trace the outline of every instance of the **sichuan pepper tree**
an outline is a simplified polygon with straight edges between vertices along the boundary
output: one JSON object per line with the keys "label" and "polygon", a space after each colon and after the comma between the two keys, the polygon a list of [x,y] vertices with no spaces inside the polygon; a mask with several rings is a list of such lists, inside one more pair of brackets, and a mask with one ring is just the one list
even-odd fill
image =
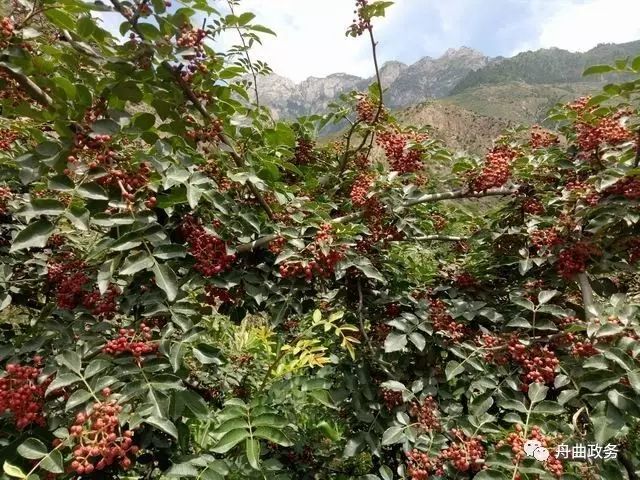
{"label": "sichuan pepper tree", "polygon": [[[15,0],[0,20],[1,299],[2,329],[0,392],[1,457],[5,478],[322,478],[409,479],[446,478],[638,478],[638,317],[634,304],[640,256],[640,149],[637,108],[640,59],[590,68],[592,74],[618,73],[628,82],[606,87],[601,95],[560,106],[549,117],[555,128],[508,131],[482,159],[451,153],[425,131],[399,125],[384,104],[373,25],[392,2],[358,0],[349,35],[371,43],[376,80],[369,90],[345,95],[326,115],[276,122],[261,104],[256,78],[270,69],[250,56],[250,47],[270,32],[233,0],[223,5],[187,0],[177,7],[161,1],[86,3],[79,0]],[[591,442],[615,445],[618,458],[592,464],[555,458],[556,445]],[[347,126],[340,141],[319,147],[316,132],[330,123]],[[544,463],[526,457],[523,445],[533,438],[552,450]],[[239,43],[225,52],[211,47],[223,35],[236,35]],[[100,14],[122,20],[117,34],[101,27]]]}

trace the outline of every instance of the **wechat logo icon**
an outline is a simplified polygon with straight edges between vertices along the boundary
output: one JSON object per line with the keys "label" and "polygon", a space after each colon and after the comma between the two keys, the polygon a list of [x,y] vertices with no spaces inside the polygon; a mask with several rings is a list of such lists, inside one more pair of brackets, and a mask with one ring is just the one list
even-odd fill
{"label": "wechat logo icon", "polygon": [[524,450],[528,457],[532,457],[541,462],[545,461],[549,458],[550,454],[547,448],[543,447],[540,441],[530,439],[525,442],[524,446]]}

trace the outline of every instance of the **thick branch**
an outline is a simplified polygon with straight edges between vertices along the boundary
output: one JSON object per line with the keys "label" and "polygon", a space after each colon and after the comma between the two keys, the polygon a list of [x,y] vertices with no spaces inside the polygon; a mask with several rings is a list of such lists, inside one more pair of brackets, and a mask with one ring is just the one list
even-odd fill
{"label": "thick branch", "polygon": [[426,194],[414,199],[405,202],[404,207],[408,207],[420,204],[452,199],[471,198],[478,198],[490,196],[500,196],[511,195],[517,193],[519,187],[516,186],[512,187],[505,187],[490,189],[485,191],[477,192],[470,191],[465,189],[431,194]]}
{"label": "thick branch", "polygon": [[268,245],[271,241],[275,240],[279,236],[274,234],[275,235],[268,235],[260,238],[252,242],[240,245],[236,249],[236,253],[247,253],[254,250],[259,249]]}
{"label": "thick branch", "polygon": [[577,274],[577,279],[581,290],[583,301],[583,305],[585,313],[585,319],[588,320],[594,316],[593,311],[594,308],[593,291],[588,278],[587,274],[585,272]]}
{"label": "thick branch", "polygon": [[0,63],[0,70],[4,71],[8,76],[19,84],[21,88],[29,94],[29,96],[42,105],[46,107],[51,107],[53,104],[53,99],[28,77],[23,74],[18,72],[8,65],[4,63]]}
{"label": "thick branch", "polygon": [[466,240],[466,237],[447,235],[441,235],[436,234],[432,235],[427,235],[419,237],[407,238],[406,241],[414,241],[418,242],[423,241],[447,241],[456,242]]}

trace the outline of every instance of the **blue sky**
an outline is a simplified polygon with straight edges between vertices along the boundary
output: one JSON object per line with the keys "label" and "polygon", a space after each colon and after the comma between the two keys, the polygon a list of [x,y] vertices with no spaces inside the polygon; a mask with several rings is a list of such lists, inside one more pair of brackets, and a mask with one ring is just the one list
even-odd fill
{"label": "blue sky", "polygon": [[[449,48],[472,47],[490,56],[511,56],[521,51],[558,46],[573,51],[585,51],[602,42],[624,42],[640,39],[640,0],[396,0],[385,18],[377,21],[375,27],[381,61],[396,60],[411,63],[425,56],[438,57]],[[344,33],[353,16],[354,0],[243,0],[236,13],[251,11],[257,14],[257,21],[275,30],[279,36],[266,38],[263,46],[257,48],[252,57],[266,61],[278,73],[298,82],[310,76],[325,76],[338,71],[367,77],[372,74],[370,47],[366,38],[346,38]],[[231,31],[222,43],[229,45],[236,41],[237,37]],[[209,0],[215,7],[224,10],[225,0]]]}

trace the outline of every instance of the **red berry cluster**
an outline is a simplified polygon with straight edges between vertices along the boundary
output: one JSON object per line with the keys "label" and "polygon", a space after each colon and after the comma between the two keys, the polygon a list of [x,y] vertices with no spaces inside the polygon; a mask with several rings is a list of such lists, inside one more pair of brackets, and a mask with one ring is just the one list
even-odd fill
{"label": "red berry cluster", "polygon": [[464,338],[466,334],[466,329],[464,325],[454,321],[454,320],[448,313],[445,303],[439,299],[432,299],[430,302],[430,315],[432,322],[434,332],[442,332],[450,339],[457,342]]}
{"label": "red berry cluster", "polygon": [[119,335],[116,339],[109,340],[103,348],[104,353],[115,356],[122,353],[128,353],[134,356],[139,363],[142,356],[151,354],[156,352],[158,348],[158,343],[152,340],[152,335],[151,328],[145,324],[141,323],[138,331],[131,329],[120,328]]}
{"label": "red berry cluster", "polygon": [[93,315],[101,319],[112,319],[115,315],[118,304],[117,300],[121,292],[118,286],[110,284],[104,294],[100,294],[98,288],[86,293],[83,298],[83,306],[89,310]]}
{"label": "red berry cluster", "polygon": [[454,281],[457,287],[462,288],[468,288],[473,287],[477,285],[477,281],[470,273],[464,272],[455,276]]}
{"label": "red berry cluster", "polygon": [[354,14],[356,15],[351,26],[349,27],[348,32],[351,36],[360,36],[366,31],[372,28],[371,20],[366,13],[366,10],[368,6],[368,0],[356,0],[356,10],[354,10]]}
{"label": "red berry cluster", "polygon": [[395,303],[390,303],[386,305],[385,306],[385,310],[384,314],[386,318],[394,319],[400,316],[401,310],[401,308],[399,304],[394,302]]}
{"label": "red berry cluster", "polygon": [[307,138],[299,137],[296,141],[294,153],[294,162],[298,165],[307,165],[312,163],[315,159],[314,150],[315,146],[315,142]]}
{"label": "red berry cluster", "polygon": [[20,365],[11,363],[6,365],[4,374],[0,379],[0,414],[8,413],[13,415],[16,427],[21,430],[32,424],[44,426],[45,422],[43,411],[45,391],[53,379],[49,378],[39,383],[38,378],[42,371],[38,361],[34,361],[34,366]]}
{"label": "red berry cluster", "polygon": [[207,34],[205,30],[199,28],[195,28],[191,25],[185,22],[181,27],[179,32],[177,36],[176,43],[178,47],[185,48],[201,48],[204,40]]}
{"label": "red berry cluster", "polygon": [[435,213],[430,215],[431,220],[433,224],[435,230],[439,232],[444,230],[446,227],[448,223],[448,221],[446,217],[440,214]]}
{"label": "red berry cluster", "polygon": [[314,242],[307,246],[306,251],[314,258],[309,261],[295,261],[283,263],[279,268],[280,274],[283,278],[304,277],[308,283],[312,280],[314,275],[321,277],[328,278],[332,276],[335,270],[337,263],[344,258],[346,248],[342,246],[337,247],[333,246],[334,238],[332,231],[333,227],[329,224],[324,224],[320,229],[316,235]]}
{"label": "red berry cluster", "polygon": [[576,124],[577,141],[579,147],[582,152],[591,152],[603,144],[616,145],[630,140],[633,136],[632,132],[620,123],[618,116],[604,117],[594,125],[589,124],[585,122],[580,122]]}
{"label": "red berry cluster", "polygon": [[557,135],[544,129],[538,125],[534,125],[531,130],[530,135],[530,144],[532,148],[536,149],[540,148],[544,148],[558,144],[559,141]]}
{"label": "red berry cluster", "polygon": [[468,437],[460,430],[454,429],[450,432],[457,440],[440,453],[440,458],[450,462],[454,468],[460,472],[476,472],[483,469],[486,450],[482,444],[483,436]]}
{"label": "red berry cluster", "polygon": [[591,244],[584,242],[579,242],[561,251],[556,262],[556,268],[559,274],[564,278],[569,279],[573,278],[577,274],[585,272],[587,267],[587,262],[595,256],[599,256],[601,253],[597,247]]}
{"label": "red berry cluster", "polygon": [[[0,80],[4,87],[0,91],[0,99],[3,100],[10,101],[15,106],[24,102],[29,103],[32,105],[37,105],[37,102],[30,97],[18,83],[18,82],[11,77],[4,71],[0,71]],[[1,45],[2,40],[0,40],[0,49]]]}
{"label": "red berry cluster", "polygon": [[354,182],[351,189],[350,196],[353,206],[360,208],[365,208],[371,202],[373,197],[368,197],[368,195],[375,179],[374,175],[370,173],[361,173]]}
{"label": "red berry cluster", "polygon": [[269,251],[276,255],[279,255],[283,250],[287,242],[286,238],[282,237],[277,237],[269,243],[268,247]]}
{"label": "red berry cluster", "polygon": [[437,402],[430,396],[428,396],[419,403],[417,401],[413,401],[408,409],[410,416],[416,420],[416,422],[421,429],[425,431],[437,431],[441,429],[439,418],[440,417]]}
{"label": "red berry cluster", "polygon": [[618,181],[613,185],[606,189],[604,193],[610,195],[624,196],[627,200],[636,200],[640,199],[640,176],[629,176]]}
{"label": "red berry cluster", "polygon": [[58,307],[62,309],[66,309],[70,310],[76,308],[84,298],[84,287],[89,282],[89,278],[86,273],[87,265],[81,260],[75,259],[72,254],[67,254],[62,256],[60,262],[52,262],[48,264],[47,279],[50,285],[54,288]]}
{"label": "red berry cluster", "polygon": [[563,241],[557,230],[553,227],[542,229],[537,229],[531,232],[530,237],[532,243],[537,250],[548,249],[558,245],[562,245]]}
{"label": "red berry cluster", "polygon": [[215,119],[206,127],[198,127],[191,130],[186,133],[186,136],[197,143],[203,142],[208,143],[219,144],[223,130],[223,126],[221,120]]}
{"label": "red berry cluster", "polygon": [[480,335],[475,339],[478,346],[486,350],[484,354],[484,358],[487,362],[502,365],[506,364],[508,361],[507,355],[505,355],[506,348],[506,344],[502,338],[485,333]]}
{"label": "red berry cluster", "polygon": [[369,157],[370,156],[365,153],[359,153],[355,156],[354,161],[354,163],[357,170],[362,171],[366,170],[370,167],[371,163],[371,161]]}
{"label": "red berry cluster", "polygon": [[209,305],[215,306],[223,304],[231,304],[235,303],[236,299],[235,295],[231,294],[233,293],[227,289],[222,288],[211,285],[207,285],[204,287],[205,295],[204,302]]}
{"label": "red berry cluster", "polygon": [[402,174],[411,173],[419,171],[423,168],[422,155],[421,149],[410,145],[412,144],[416,145],[427,139],[426,135],[413,132],[402,132],[396,129],[389,129],[378,134],[376,141],[380,147],[384,150],[392,170],[397,171]]}
{"label": "red berry cluster", "polygon": [[545,210],[543,205],[537,198],[533,197],[526,197],[522,203],[522,208],[523,212],[533,215],[539,215],[543,214]]}
{"label": "red berry cluster", "polygon": [[375,123],[377,119],[376,117],[378,114],[379,105],[374,102],[366,95],[359,95],[356,106],[357,120],[370,125]]}
{"label": "red berry cluster", "polygon": [[560,363],[554,352],[550,350],[548,346],[542,346],[536,345],[527,347],[514,337],[509,341],[508,348],[508,352],[511,358],[515,363],[519,364],[522,369],[523,390],[527,392],[528,386],[532,383],[543,383],[550,384],[554,382],[556,369]]}
{"label": "red berry cluster", "polygon": [[[509,446],[513,454],[513,463],[518,464],[525,458],[526,454],[524,450],[525,437],[522,425],[519,424],[515,426],[515,432],[509,433],[506,439],[502,440],[497,443],[497,448],[501,448],[505,446]],[[533,426],[528,436],[528,440],[535,440],[539,441],[542,447],[549,448],[552,446],[553,438],[544,435],[539,426]],[[545,467],[549,472],[558,477],[561,477],[563,473],[563,465],[552,453],[545,463]]]}
{"label": "red berry cluster", "polygon": [[0,187],[0,214],[5,214],[7,211],[7,201],[13,197],[13,194],[10,188],[6,187]]}
{"label": "red berry cluster", "polygon": [[6,151],[10,149],[13,142],[19,137],[18,133],[9,129],[0,129],[0,151]]}
{"label": "red berry cluster", "polygon": [[4,48],[8,45],[8,41],[13,37],[15,30],[15,26],[11,18],[7,17],[2,17],[0,20],[0,48]]}
{"label": "red berry cluster", "polygon": [[123,407],[112,400],[107,402],[98,402],[93,405],[89,414],[82,412],[77,414],[74,423],[69,430],[75,445],[73,449],[73,459],[70,465],[71,469],[79,475],[89,475],[95,471],[101,471],[117,462],[121,468],[126,469],[131,467],[133,460],[129,457],[137,454],[139,447],[133,444],[134,431],[130,430],[121,430],[118,416]]}
{"label": "red berry cluster", "polygon": [[636,237],[629,240],[626,245],[627,245],[629,259],[629,263],[633,264],[640,261],[640,237]]}
{"label": "red berry cluster", "polygon": [[223,193],[229,191],[233,187],[233,183],[225,174],[219,165],[213,160],[209,160],[206,163],[199,166],[199,170],[208,177],[214,180],[217,186],[219,191]]}
{"label": "red berry cluster", "polygon": [[92,104],[85,112],[83,119],[84,124],[88,126],[100,119],[104,117],[107,113],[107,99],[103,97],[98,97]]}
{"label": "red berry cluster", "polygon": [[484,167],[476,177],[472,179],[470,187],[472,191],[478,192],[482,192],[492,188],[501,187],[509,180],[511,173],[511,164],[518,155],[518,152],[507,146],[496,146],[486,155]]}
{"label": "red berry cluster", "polygon": [[590,340],[586,339],[582,341],[575,341],[575,336],[569,332],[567,335],[569,341],[573,340],[571,355],[578,357],[590,357],[596,355],[600,353],[591,342]]}
{"label": "red berry cluster", "polygon": [[576,112],[581,115],[588,112],[593,110],[593,107],[588,107],[588,104],[591,100],[592,96],[583,96],[572,102],[566,105],[569,110]]}
{"label": "red berry cluster", "polygon": [[428,480],[430,473],[434,473],[437,476],[444,476],[444,472],[441,459],[438,457],[434,459],[430,458],[428,454],[414,448],[413,450],[406,452],[407,460],[407,473],[410,479],[411,480]]}
{"label": "red berry cluster", "polygon": [[236,259],[235,254],[228,254],[226,243],[218,237],[210,233],[208,233],[198,220],[191,216],[187,216],[181,226],[182,232],[189,246],[189,251],[196,260],[196,264],[194,268],[206,277],[215,276],[228,270]]}
{"label": "red berry cluster", "polygon": [[391,411],[396,407],[402,405],[404,402],[402,396],[402,392],[394,390],[390,390],[382,387],[379,391],[379,394],[386,408]]}

